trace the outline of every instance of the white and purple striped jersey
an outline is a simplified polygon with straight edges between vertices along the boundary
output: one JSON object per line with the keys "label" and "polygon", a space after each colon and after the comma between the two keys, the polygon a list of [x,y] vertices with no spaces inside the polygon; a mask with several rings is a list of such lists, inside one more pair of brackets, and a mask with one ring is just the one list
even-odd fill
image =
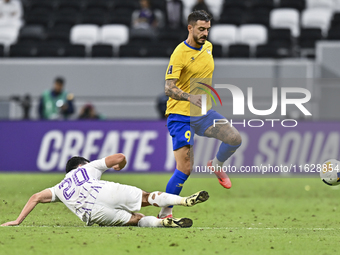
{"label": "white and purple striped jersey", "polygon": [[106,183],[106,181],[101,181],[100,179],[102,174],[108,169],[105,163],[105,158],[93,161],[69,172],[61,182],[50,189],[52,193],[52,198],[51,202],[62,202],[75,214],[84,222],[89,225],[92,208],[100,191]]}

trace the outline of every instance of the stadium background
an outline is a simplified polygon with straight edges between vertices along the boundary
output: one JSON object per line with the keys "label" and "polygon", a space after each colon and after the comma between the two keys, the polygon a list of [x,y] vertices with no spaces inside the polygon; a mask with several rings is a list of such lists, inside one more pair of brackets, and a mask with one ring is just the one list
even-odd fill
{"label": "stadium background", "polygon": [[[55,162],[62,162],[73,154],[82,154],[92,159],[111,153],[122,151],[131,157],[131,163],[126,171],[172,171],[174,166],[169,139],[165,125],[157,110],[157,100],[164,92],[164,76],[170,54],[176,45],[186,37],[184,19],[197,1],[189,0],[181,1],[183,13],[181,25],[175,29],[167,26],[167,1],[151,1],[155,9],[163,13],[163,25],[156,34],[134,33],[130,27],[132,12],[138,8],[138,1],[61,1],[26,0],[23,3],[22,28],[9,25],[0,27],[0,40],[3,44],[0,62],[1,92],[0,103],[1,131],[1,171],[57,171],[63,168]],[[253,1],[207,0],[206,3],[214,17],[209,39],[214,43],[215,68],[213,84],[228,83],[237,85],[246,93],[247,87],[254,87],[254,106],[260,109],[268,109],[272,102],[271,88],[276,87],[303,87],[311,91],[312,98],[306,106],[313,116],[307,118],[295,107],[289,107],[287,117],[299,120],[300,129],[285,129],[280,125],[259,130],[239,127],[244,137],[243,152],[231,162],[237,165],[286,164],[320,163],[330,157],[339,158],[339,122],[340,117],[338,103],[340,72],[338,68],[340,59],[339,42],[339,1],[328,0],[319,1],[259,0]],[[68,121],[38,121],[37,107],[41,93],[52,86],[53,79],[60,75],[66,79],[66,91],[75,94],[76,113]],[[81,108],[88,103],[93,104],[98,112],[106,116],[106,121],[76,121]],[[215,141],[201,139],[196,149],[201,155],[199,165],[213,156],[219,145]],[[232,98],[230,93],[222,91],[221,95],[224,105],[214,107],[228,118],[232,116]],[[18,100],[28,94],[32,97],[30,112],[31,120],[22,120],[22,105]],[[26,159],[13,165],[8,160],[18,153]],[[259,119],[247,110],[243,119]],[[282,119],[279,110],[267,117]],[[119,143],[114,147],[104,147],[109,141]],[[107,38],[103,36],[104,27],[109,28]],[[208,143],[211,153],[202,153]],[[278,145],[273,146],[269,143],[279,140]],[[296,153],[305,151],[303,155]],[[250,150],[253,156],[249,158]]]}

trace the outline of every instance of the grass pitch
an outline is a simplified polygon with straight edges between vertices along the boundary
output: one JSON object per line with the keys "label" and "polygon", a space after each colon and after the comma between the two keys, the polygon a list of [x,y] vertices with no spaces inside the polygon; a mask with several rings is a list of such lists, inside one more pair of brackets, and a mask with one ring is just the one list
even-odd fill
{"label": "grass pitch", "polygon": [[[338,254],[337,245],[340,241],[340,223],[337,219],[339,212],[339,190],[325,185],[317,178],[248,178],[232,178],[233,186],[231,190],[224,190],[215,178],[190,178],[183,187],[182,195],[189,195],[199,190],[207,190],[211,198],[205,203],[189,208],[175,206],[174,213],[176,217],[188,217],[194,220],[193,228],[186,229],[152,229],[133,227],[87,227],[61,203],[47,204],[39,204],[19,227],[0,227],[0,254],[83,254],[229,254]],[[0,174],[0,223],[15,219],[31,195],[43,189],[53,186],[63,178],[63,174]],[[103,179],[136,186],[147,191],[163,191],[170,176],[168,174],[103,174]],[[159,208],[147,207],[140,211],[147,215],[157,215]]]}

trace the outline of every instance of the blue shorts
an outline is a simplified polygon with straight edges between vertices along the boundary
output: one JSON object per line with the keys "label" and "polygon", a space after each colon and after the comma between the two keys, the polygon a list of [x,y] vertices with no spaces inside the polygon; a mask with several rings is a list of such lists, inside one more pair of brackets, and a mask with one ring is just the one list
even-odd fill
{"label": "blue shorts", "polygon": [[213,125],[214,119],[224,119],[226,118],[214,110],[209,110],[206,115],[197,117],[193,117],[176,114],[169,114],[167,121],[167,126],[171,136],[172,136],[173,146],[174,151],[182,147],[189,145],[194,145],[194,133],[200,136],[204,136],[204,132],[205,132],[207,128]]}

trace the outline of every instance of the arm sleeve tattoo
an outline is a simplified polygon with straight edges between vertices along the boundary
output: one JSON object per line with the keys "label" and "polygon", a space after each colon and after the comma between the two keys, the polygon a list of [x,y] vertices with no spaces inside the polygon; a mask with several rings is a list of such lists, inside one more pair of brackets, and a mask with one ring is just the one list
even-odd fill
{"label": "arm sleeve tattoo", "polygon": [[176,100],[183,101],[190,101],[190,94],[183,91],[176,86],[177,79],[168,79],[170,80],[166,80],[165,89],[165,94],[170,97]]}

